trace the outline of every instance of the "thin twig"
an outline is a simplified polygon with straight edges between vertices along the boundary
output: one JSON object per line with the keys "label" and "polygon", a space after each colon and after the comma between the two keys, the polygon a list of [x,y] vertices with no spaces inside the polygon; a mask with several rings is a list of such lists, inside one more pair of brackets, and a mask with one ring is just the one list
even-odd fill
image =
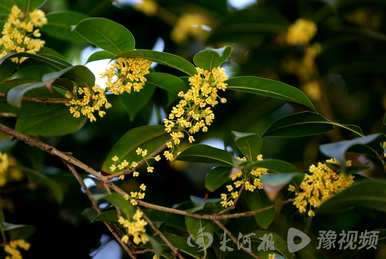
{"label": "thin twig", "polygon": [[179,251],[166,237],[154,224],[144,213],[143,216],[143,217],[145,220],[153,230],[163,241],[169,248],[173,253],[175,257],[182,259],[184,258],[179,252]]}
{"label": "thin twig", "polygon": [[13,137],[31,146],[36,147],[52,155],[60,158],[68,163],[80,168],[101,180],[101,181],[105,181],[105,177],[102,174],[91,167],[85,164],[71,155],[64,152],[60,151],[54,147],[43,142],[38,139],[25,135],[14,130],[10,128],[5,125],[0,123],[0,130],[8,135]]}
{"label": "thin twig", "polygon": [[[25,101],[38,103],[49,104],[65,104],[68,100],[64,98],[49,98],[33,97],[23,96],[22,100]],[[0,93],[0,97],[6,97],[7,95],[7,93],[1,92]]]}
{"label": "thin twig", "polygon": [[[228,235],[234,244],[238,245],[239,243],[238,241],[228,229],[219,221],[215,219],[213,221],[217,226],[223,230],[226,235]],[[254,258],[255,258],[259,259],[260,258],[249,250],[242,246],[240,246],[240,250],[241,249],[248,254]]]}
{"label": "thin twig", "polygon": [[[94,198],[93,200],[92,194],[85,184],[83,180],[76,170],[73,166],[67,163],[65,163],[68,168],[78,182],[81,187],[85,192],[86,195],[90,201],[95,211],[99,214],[101,213],[97,203],[96,202]],[[114,237],[117,242],[118,242],[128,255],[132,258],[136,258],[136,257],[133,253],[121,240],[121,239],[114,229],[113,226],[106,222],[103,222],[104,224]]]}

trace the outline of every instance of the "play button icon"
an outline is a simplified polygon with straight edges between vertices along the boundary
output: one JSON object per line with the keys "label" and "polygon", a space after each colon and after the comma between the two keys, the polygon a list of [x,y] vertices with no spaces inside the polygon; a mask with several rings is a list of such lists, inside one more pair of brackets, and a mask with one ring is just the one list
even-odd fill
{"label": "play button icon", "polygon": [[[287,247],[289,252],[292,253],[296,252],[306,247],[311,241],[310,237],[308,235],[301,231],[295,228],[289,228],[287,235]],[[295,240],[297,241],[295,244]]]}

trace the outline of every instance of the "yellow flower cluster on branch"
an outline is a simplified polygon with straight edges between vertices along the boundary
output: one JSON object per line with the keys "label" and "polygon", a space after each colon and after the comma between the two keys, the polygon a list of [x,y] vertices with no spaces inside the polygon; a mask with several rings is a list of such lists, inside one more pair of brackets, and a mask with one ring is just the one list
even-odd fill
{"label": "yellow flower cluster on branch", "polygon": [[139,0],[138,2],[134,4],[134,9],[143,13],[146,15],[151,16],[155,15],[158,9],[158,7],[157,3],[153,0]]}
{"label": "yellow flower cluster on branch", "polygon": [[[137,171],[138,166],[140,161],[144,161],[144,162],[147,166],[146,170],[149,174],[154,172],[154,167],[150,165],[149,160],[153,160],[157,162],[161,160],[161,156],[159,155],[151,156],[153,155],[148,154],[148,150],[140,147],[136,148],[136,153],[139,158],[139,160],[133,161],[128,161],[125,159],[118,163],[112,164],[110,167],[111,172],[115,172],[118,170],[120,171],[129,170],[133,171],[133,177],[138,177],[139,175],[139,171]],[[112,161],[114,162],[118,162],[120,158],[116,155],[112,157]],[[121,177],[122,181],[125,178]]]}
{"label": "yellow flower cluster on branch", "polygon": [[[290,185],[288,190],[295,193],[296,196],[293,203],[299,211],[301,213],[307,213],[308,216],[313,217],[315,214],[314,210],[320,206],[324,202],[329,199],[334,195],[353,184],[354,180],[354,176],[336,172],[334,169],[329,167],[327,163],[333,164],[337,164],[337,160],[327,160],[325,164],[320,162],[316,165],[311,165],[308,172],[302,181],[298,189],[294,185]],[[349,161],[348,165],[350,165]]]}
{"label": "yellow flower cluster on branch", "polygon": [[107,87],[112,93],[116,95],[120,95],[126,92],[131,93],[132,91],[139,92],[144,86],[147,80],[145,76],[150,72],[150,66],[152,62],[146,59],[140,58],[128,58],[120,57],[101,75],[107,79]]}
{"label": "yellow flower cluster on branch", "polygon": [[287,32],[286,37],[286,42],[291,45],[306,44],[314,37],[317,31],[317,28],[314,22],[306,19],[301,18],[297,20],[296,19],[295,23],[290,26]]}
{"label": "yellow flower cluster on branch", "polygon": [[[261,176],[267,173],[269,169],[257,167],[251,170],[248,174],[243,174],[241,170],[239,169],[231,174],[232,184],[226,186],[228,193],[222,193],[220,196],[221,201],[220,204],[226,208],[235,206],[235,202],[236,202],[240,195],[242,190],[245,189],[246,191],[253,192],[257,189],[263,189],[263,184],[261,180]],[[264,160],[263,159],[262,155],[258,155],[256,159],[258,161]]]}
{"label": "yellow flower cluster on branch", "polygon": [[104,109],[107,109],[111,107],[111,105],[108,101],[105,95],[104,89],[100,88],[100,87],[96,85],[92,87],[84,86],[74,86],[71,92],[67,91],[65,96],[69,99],[66,103],[66,106],[69,106],[69,112],[76,118],[82,117],[81,115],[86,117],[92,122],[96,121],[95,113],[100,117],[105,116],[106,112]]}
{"label": "yellow flower cluster on branch", "polygon": [[22,259],[22,255],[21,254],[20,249],[26,251],[30,249],[30,244],[24,240],[22,239],[16,239],[18,240],[13,240],[4,246],[4,251],[5,251],[7,255],[5,258],[6,259]]}
{"label": "yellow flower cluster on branch", "polygon": [[137,209],[131,221],[122,217],[119,217],[118,222],[125,228],[126,232],[126,234],[120,239],[123,243],[127,244],[132,237],[132,241],[137,245],[141,244],[146,244],[149,240],[148,235],[147,237],[145,226],[146,228],[147,223],[143,218],[143,214],[141,210]]}
{"label": "yellow flower cluster on branch", "polygon": [[175,146],[179,145],[184,138],[188,135],[188,141],[192,144],[195,140],[193,135],[201,131],[203,132],[207,132],[208,128],[212,123],[215,117],[212,108],[218,104],[218,102],[225,103],[227,99],[218,97],[218,91],[225,91],[228,85],[224,82],[228,79],[223,68],[218,67],[211,70],[211,71],[200,68],[197,68],[197,73],[189,78],[190,89],[185,92],[181,91],[178,95],[181,99],[177,105],[173,107],[167,118],[164,122],[165,131],[171,135],[171,141],[166,144],[169,149],[164,152],[164,155],[167,160],[174,160],[173,150]]}
{"label": "yellow flower cluster on branch", "polygon": [[199,40],[204,40],[207,36],[209,32],[205,28],[210,26],[211,22],[205,15],[198,13],[186,13],[179,18],[176,24],[171,33],[171,39],[177,43],[181,43],[187,40],[189,36]]}
{"label": "yellow flower cluster on branch", "polygon": [[[47,20],[43,11],[36,9],[29,13],[24,13],[18,6],[14,5],[11,9],[11,13],[9,15],[7,20],[4,25],[2,32],[2,36],[0,39],[0,58],[12,52],[25,52],[33,54],[37,53],[40,49],[44,46],[45,42],[38,38],[41,36],[39,28],[46,24]],[[21,63],[27,59],[27,57],[21,57],[19,58],[12,58],[12,61],[16,63]]]}

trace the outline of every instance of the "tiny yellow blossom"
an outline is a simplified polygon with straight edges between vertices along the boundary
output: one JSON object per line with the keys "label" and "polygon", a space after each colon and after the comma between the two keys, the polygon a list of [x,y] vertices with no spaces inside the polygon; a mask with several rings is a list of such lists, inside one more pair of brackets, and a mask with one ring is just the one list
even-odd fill
{"label": "tiny yellow blossom", "polygon": [[158,7],[157,3],[153,0],[139,0],[139,2],[134,5],[134,9],[143,13],[146,15],[151,16],[155,15],[157,11]]}
{"label": "tiny yellow blossom", "polygon": [[[4,25],[2,32],[2,36],[0,39],[0,58],[12,52],[24,52],[28,53],[35,54],[43,47],[45,43],[43,40],[39,39],[40,35],[40,28],[48,22],[43,11],[36,9],[31,12],[27,14],[23,13],[21,9],[17,6],[13,5],[10,13],[7,20]],[[28,58],[24,57],[18,58],[12,58],[12,61],[16,63],[21,63],[23,62]]]}
{"label": "tiny yellow blossom", "polygon": [[131,237],[135,245],[143,244],[146,244],[149,240],[148,235],[147,237],[145,226],[146,228],[147,223],[143,218],[143,214],[141,210],[137,209],[134,215],[131,220],[126,219],[122,217],[119,217],[118,220],[119,224],[125,229],[126,233],[127,234],[122,237],[122,242],[127,243]]}
{"label": "tiny yellow blossom", "polygon": [[22,256],[20,250],[23,250],[28,251],[30,248],[30,244],[24,240],[22,239],[16,239],[18,240],[13,240],[4,246],[4,250],[7,255],[5,258],[6,259],[22,259]]}
{"label": "tiny yellow blossom", "polygon": [[181,43],[187,40],[189,36],[199,40],[203,40],[207,37],[208,33],[207,27],[209,28],[212,22],[205,15],[198,13],[186,13],[179,18],[176,24],[171,33],[171,39],[177,43]]}
{"label": "tiny yellow blossom", "polygon": [[161,156],[160,155],[156,155],[154,158],[154,160],[158,162],[159,161],[161,160]]}
{"label": "tiny yellow blossom", "polygon": [[321,98],[321,87],[319,81],[315,80],[313,80],[308,82],[301,86],[304,91],[311,99],[316,100],[320,100]]}
{"label": "tiny yellow blossom", "polygon": [[[231,173],[230,177],[232,181],[232,184],[226,185],[226,190],[227,188],[228,194],[223,192],[220,196],[220,204],[226,208],[235,206],[236,201],[240,195],[241,190],[244,188],[246,191],[253,192],[257,189],[263,189],[263,184],[261,180],[261,176],[267,173],[269,169],[257,167],[251,170],[245,175],[240,169],[236,169]],[[259,154],[256,158],[258,161],[263,160],[263,156]]]}
{"label": "tiny yellow blossom", "polygon": [[117,162],[119,159],[119,157],[115,155],[112,157],[112,161]]}
{"label": "tiny yellow blossom", "polygon": [[147,172],[152,173],[154,172],[154,167],[150,166],[147,167]]}
{"label": "tiny yellow blossom", "polygon": [[95,112],[100,116],[98,117],[103,117],[106,112],[102,109],[107,109],[111,107],[111,105],[108,101],[106,97],[103,89],[98,86],[89,87],[87,86],[83,87],[79,86],[73,86],[72,92],[68,91],[66,93],[66,97],[69,99],[66,104],[69,108],[69,112],[74,116],[72,117],[78,118],[82,115],[89,119],[91,123],[92,122],[96,121]]}
{"label": "tiny yellow blossom", "polygon": [[286,37],[286,42],[291,45],[306,44],[314,37],[317,31],[317,28],[314,22],[306,19],[301,18],[297,20],[296,19],[295,23],[290,26],[287,32]]}
{"label": "tiny yellow blossom", "polygon": [[115,95],[120,95],[124,93],[138,92],[142,89],[148,79],[145,77],[149,72],[150,66],[152,62],[148,60],[141,58],[126,58],[120,57],[113,63],[110,66],[106,71],[101,74],[107,79],[107,86],[110,91]]}
{"label": "tiny yellow blossom", "polygon": [[292,185],[289,186],[289,191],[295,192],[295,198],[293,203],[298,209],[300,213],[307,213],[308,216],[312,217],[315,215],[314,210],[320,206],[324,202],[329,199],[334,195],[353,184],[354,180],[354,176],[339,173],[328,167],[326,163],[319,162],[317,165],[311,165],[308,172],[305,176],[300,185],[298,190]]}
{"label": "tiny yellow blossom", "polygon": [[215,116],[212,110],[213,107],[217,105],[220,98],[218,94],[219,91],[225,91],[227,87],[226,81],[227,77],[224,70],[218,66],[210,71],[201,68],[197,68],[197,73],[190,77],[189,78],[190,89],[185,92],[181,92],[177,95],[181,98],[177,105],[173,107],[167,118],[164,121],[164,127],[166,132],[170,134],[171,140],[165,145],[171,150],[163,152],[167,160],[173,160],[173,150],[175,146],[179,145],[186,136],[189,136],[188,139],[190,143],[194,142],[194,138],[193,135],[199,132],[206,132],[208,128],[213,122]]}

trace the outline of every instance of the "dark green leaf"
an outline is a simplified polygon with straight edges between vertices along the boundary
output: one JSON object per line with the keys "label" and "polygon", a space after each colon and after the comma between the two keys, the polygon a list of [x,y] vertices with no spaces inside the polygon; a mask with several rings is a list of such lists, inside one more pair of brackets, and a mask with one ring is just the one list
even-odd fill
{"label": "dark green leaf", "polygon": [[59,71],[46,74],[42,77],[42,80],[49,89],[51,89],[55,81],[60,78],[66,78],[77,83],[79,85],[86,85],[91,87],[94,86],[95,82],[95,77],[93,73],[85,66],[81,65],[77,65],[75,66],[71,66]]}
{"label": "dark green leaf", "polygon": [[248,160],[254,160],[261,152],[262,145],[263,141],[261,137],[254,133],[248,133],[242,132],[232,131],[234,138],[235,143],[237,147],[241,152],[247,159]]}
{"label": "dark green leaf", "polygon": [[[248,192],[244,193],[244,198],[249,210],[258,210],[272,205],[272,201],[271,203],[268,198],[265,194],[264,192],[257,192],[257,191],[252,193]],[[255,216],[256,223],[263,229],[267,229],[273,221],[274,219],[275,214],[275,210],[273,207],[267,210],[257,213]]]}
{"label": "dark green leaf", "polygon": [[40,54],[20,53],[10,53],[0,59],[0,65],[1,65],[8,60],[12,58],[23,57],[27,57],[37,61],[40,62],[47,64],[56,69],[63,69],[69,66],[71,66],[71,64],[70,64],[64,60],[63,60],[56,56],[45,54]]}
{"label": "dark green leaf", "polygon": [[14,87],[10,90],[8,91],[7,96],[7,102],[12,105],[16,107],[21,107],[22,100],[24,95],[29,91],[36,89],[45,87],[44,83],[40,82],[34,82],[32,83],[27,83]]}
{"label": "dark green leaf", "polygon": [[294,177],[302,175],[303,174],[299,173],[293,172],[295,173],[273,173],[263,174],[265,175],[261,176],[261,179],[264,185],[266,185],[274,187],[281,187],[286,185],[291,182],[291,181]]}
{"label": "dark green leaf", "polygon": [[213,68],[221,66],[230,56],[232,51],[231,47],[224,47],[222,48],[217,49],[209,48],[205,49],[199,52],[193,57],[193,61],[196,66],[209,70],[212,70]]}
{"label": "dark green leaf", "polygon": [[69,134],[74,132],[80,129],[85,123],[85,119],[75,118],[68,112],[68,108],[64,105],[49,104],[45,104],[25,103],[22,107],[18,119],[16,123],[16,130],[23,133],[31,135],[44,136],[57,136]]}
{"label": "dark green leaf", "polygon": [[342,211],[353,208],[358,207],[382,211],[382,212],[386,212],[386,181],[382,180],[364,180],[353,185],[342,191],[323,203],[317,212],[324,213],[335,213],[338,211]]}
{"label": "dark green leaf", "polygon": [[266,168],[275,172],[284,172],[282,173],[296,172],[298,171],[296,167],[290,163],[282,160],[274,159],[263,159],[265,160],[257,161],[249,161],[242,164],[247,168],[253,168],[257,167]]}
{"label": "dark green leaf", "polygon": [[120,24],[108,19],[104,18],[86,18],[76,25],[75,30],[79,35],[90,43],[98,47],[113,53],[117,55],[133,49],[134,49],[135,45],[135,40],[132,34],[127,28]]}
{"label": "dark green leaf", "polygon": [[180,153],[177,158],[179,160],[196,162],[209,163],[224,165],[232,167],[233,165],[232,155],[226,151],[215,148],[207,145],[201,144],[192,145]]}
{"label": "dark green leaf", "polygon": [[241,76],[237,77],[233,77],[226,82],[229,84],[228,88],[235,91],[245,92],[264,96],[274,98],[285,101],[290,102],[297,103],[306,106],[312,110],[316,110],[314,106],[307,96],[299,89],[279,81],[274,80],[270,79],[252,76]]}
{"label": "dark green leaf", "polygon": [[114,206],[120,209],[126,218],[131,219],[135,213],[136,210],[135,207],[133,207],[129,201],[124,199],[121,195],[114,193],[112,194],[104,195],[100,197],[98,197],[98,199],[102,199],[107,201]]}
{"label": "dark green leaf", "polygon": [[129,115],[131,121],[133,121],[138,113],[139,112],[146,106],[154,94],[155,88],[154,86],[147,83],[144,87],[140,92],[136,92],[128,93],[123,94],[119,97],[121,101]]}
{"label": "dark green leaf", "polygon": [[169,103],[175,100],[177,96],[178,92],[187,90],[187,86],[184,81],[180,78],[176,76],[167,73],[157,72],[152,72],[147,75],[148,82],[146,83],[154,85],[168,92],[169,98]]}
{"label": "dark green leaf", "polygon": [[108,51],[102,50],[103,51],[98,51],[91,54],[88,58],[87,63],[100,60],[107,59],[112,59],[116,56],[114,54]]}
{"label": "dark green leaf", "polygon": [[181,71],[189,75],[192,75],[196,73],[196,69],[192,63],[181,57],[176,55],[164,52],[160,52],[151,50],[140,49],[136,49],[136,50],[127,51],[119,56],[126,57],[140,57],[171,67]]}
{"label": "dark green leaf", "polygon": [[46,15],[48,22],[46,25],[42,27],[42,31],[52,37],[68,41],[75,43],[85,43],[84,39],[82,38],[76,33],[72,31],[72,26],[77,24],[88,16],[77,12],[71,11],[56,11],[58,12],[53,12]]}
{"label": "dark green leaf", "polygon": [[205,179],[205,186],[209,191],[213,192],[226,183],[230,181],[230,170],[232,170],[228,167],[216,167],[209,171]]}
{"label": "dark green leaf", "polygon": [[359,145],[366,145],[371,143],[379,139],[383,138],[383,134],[371,134],[373,135],[369,135],[362,137],[357,138],[350,140],[342,141],[334,143],[326,144],[320,146],[320,151],[325,155],[331,158],[334,158],[338,160],[340,164],[344,167],[345,163],[345,157],[346,153],[349,149]]}
{"label": "dark green leaf", "polygon": [[112,157],[116,155],[120,158],[118,161],[113,163],[120,163],[124,160],[131,161],[137,161],[140,159],[136,153],[135,150],[139,147],[147,149],[149,155],[154,152],[161,149],[164,144],[169,140],[169,136],[165,132],[163,126],[156,125],[158,126],[143,126],[131,129],[124,135],[123,135],[113,147],[107,156],[103,164],[103,170],[110,173],[110,166],[113,164]]}

